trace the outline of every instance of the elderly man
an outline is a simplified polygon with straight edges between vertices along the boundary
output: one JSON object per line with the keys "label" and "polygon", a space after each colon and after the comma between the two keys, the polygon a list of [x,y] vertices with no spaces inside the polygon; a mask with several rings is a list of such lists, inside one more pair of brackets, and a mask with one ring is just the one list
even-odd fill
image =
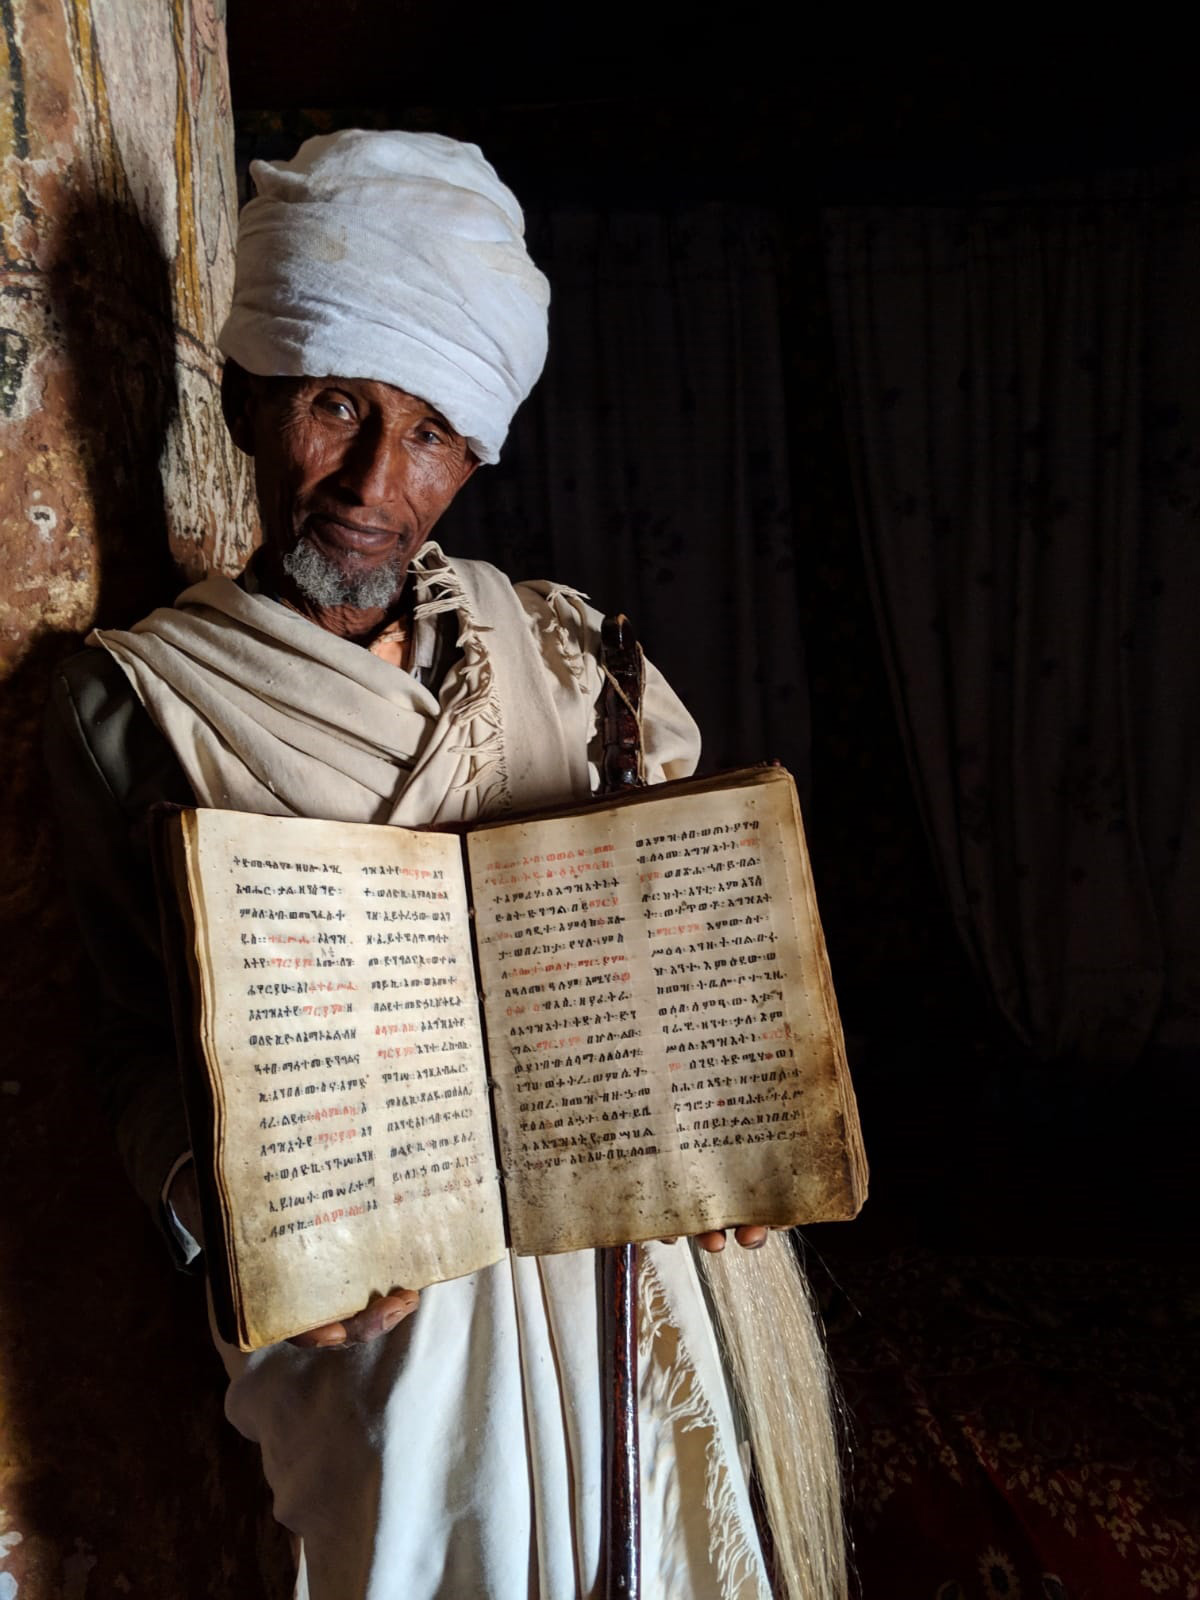
{"label": "elderly man", "polygon": [[[524,251],[521,210],[475,147],[431,135],[347,133],[309,141],[292,162],[254,166],[258,195],[243,212],[234,307],[223,333],[225,416],[236,444],[254,458],[264,543],[239,581],[211,577],[128,631],[97,633],[57,679],[48,736],[82,924],[103,985],[106,1019],[97,1050],[126,1165],[182,1258],[197,1255],[199,1226],[176,1073],[141,816],[158,799],[259,812],[410,825],[464,819],[586,795],[599,680],[596,613],[573,592],[544,583],[514,585],[487,564],[452,561],[429,538],[439,517],[481,462],[495,462],[513,412],[540,374],[545,352],[547,285]],[[245,1358],[226,1348],[229,1418],[261,1446],[278,1518],[303,1540],[302,1586],[317,1600],[591,1594],[600,1552],[601,1398],[593,1258],[515,1259],[416,1295],[399,1286],[350,1318]],[[663,1245],[646,1250],[641,1411],[645,1582],[649,1594],[748,1597],[765,1593],[762,1564],[717,1346],[688,1249]],[[695,725],[660,676],[650,668],[644,712],[651,779],[690,773],[699,752]],[[739,1242],[758,1245],[765,1231],[745,1228]]]}

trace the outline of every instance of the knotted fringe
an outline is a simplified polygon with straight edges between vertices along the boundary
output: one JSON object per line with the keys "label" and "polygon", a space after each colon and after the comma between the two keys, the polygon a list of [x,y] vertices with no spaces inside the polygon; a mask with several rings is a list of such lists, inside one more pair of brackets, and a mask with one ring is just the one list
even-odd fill
{"label": "knotted fringe", "polygon": [[587,674],[583,652],[578,643],[580,614],[578,603],[586,598],[577,591],[554,583],[538,587],[548,608],[547,618],[540,626],[541,633],[553,640],[562,663],[581,691],[586,691]]}
{"label": "knotted fringe", "polygon": [[661,1283],[648,1252],[641,1251],[639,1265],[639,1410],[643,1416],[653,1416],[665,1430],[679,1429],[705,1436],[697,1441],[704,1450],[706,1519],[709,1531],[709,1553],[719,1587],[719,1600],[757,1600],[762,1593],[755,1553],[739,1509],[731,1472],[740,1469],[725,1456],[715,1414],[697,1379],[696,1369],[679,1331],[672,1320]]}
{"label": "knotted fringe", "polygon": [[835,1394],[809,1290],[786,1233],[771,1232],[763,1248],[750,1252],[731,1244],[717,1255],[698,1252],[716,1315],[717,1330],[749,1431],[755,1465],[774,1545],[774,1582],[779,1600],[848,1600],[848,1581],[839,1456],[834,1416]]}
{"label": "knotted fringe", "polygon": [[457,643],[462,652],[461,690],[447,710],[451,723],[463,730],[464,743],[452,747],[455,753],[470,758],[467,776],[453,786],[455,792],[474,789],[477,814],[491,814],[511,809],[511,796],[506,761],[501,707],[484,635],[493,631],[476,619],[461,579],[437,544],[429,541],[410,564],[417,599],[413,609],[413,622],[427,620],[452,611],[459,613],[460,627]]}

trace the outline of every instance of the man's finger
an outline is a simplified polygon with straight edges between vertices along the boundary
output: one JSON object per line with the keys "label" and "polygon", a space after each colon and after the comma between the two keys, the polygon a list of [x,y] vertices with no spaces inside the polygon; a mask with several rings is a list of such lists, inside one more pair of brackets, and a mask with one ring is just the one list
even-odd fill
{"label": "man's finger", "polygon": [[697,1245],[702,1249],[710,1253],[719,1253],[725,1248],[726,1240],[725,1230],[711,1230],[695,1235]]}
{"label": "man's finger", "polygon": [[749,1249],[756,1249],[765,1244],[769,1230],[764,1225],[740,1225],[735,1230],[735,1237],[739,1245]]}
{"label": "man's finger", "polygon": [[418,1308],[419,1296],[416,1291],[399,1290],[374,1300],[362,1311],[345,1323],[346,1343],[367,1343],[389,1331]]}

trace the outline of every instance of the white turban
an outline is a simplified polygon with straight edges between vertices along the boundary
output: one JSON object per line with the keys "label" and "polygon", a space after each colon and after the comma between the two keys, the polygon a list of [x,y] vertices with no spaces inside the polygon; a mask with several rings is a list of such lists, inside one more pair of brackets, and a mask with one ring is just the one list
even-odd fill
{"label": "white turban", "polygon": [[512,416],[539,377],[546,355],[549,286],[526,252],[522,209],[476,146],[433,134],[350,130],[306,140],[292,161],[251,163],[257,194],[241,213],[233,306],[218,341],[222,351],[254,375],[365,377],[393,384],[435,406],[483,462],[496,462]]}

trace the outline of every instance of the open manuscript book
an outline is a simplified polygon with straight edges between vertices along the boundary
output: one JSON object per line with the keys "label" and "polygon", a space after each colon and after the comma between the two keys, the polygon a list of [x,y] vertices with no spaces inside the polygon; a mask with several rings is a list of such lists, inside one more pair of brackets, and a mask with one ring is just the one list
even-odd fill
{"label": "open manuscript book", "polygon": [[689,1233],[749,1221],[780,1225],[853,1217],[865,1199],[866,1165],[793,782],[782,768],[759,768],[449,833],[189,809],[164,816],[159,846],[168,959],[218,1325],[226,1339],[248,1350],[358,1311],[374,1293],[467,1275],[513,1250],[541,1254]]}

